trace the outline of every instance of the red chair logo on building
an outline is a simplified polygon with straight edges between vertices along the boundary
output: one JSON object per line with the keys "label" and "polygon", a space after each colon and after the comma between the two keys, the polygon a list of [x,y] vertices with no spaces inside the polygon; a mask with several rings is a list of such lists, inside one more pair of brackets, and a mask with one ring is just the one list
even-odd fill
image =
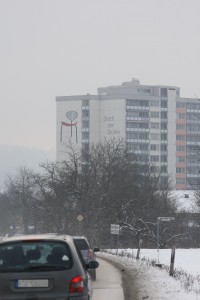
{"label": "red chair logo on building", "polygon": [[77,119],[78,115],[79,114],[75,111],[69,111],[67,112],[66,113],[66,117],[69,121],[70,119],[70,123],[61,121],[60,139],[61,143],[62,142],[63,126],[68,127],[70,127],[71,131],[71,139],[73,135],[73,128],[75,128],[76,134],[76,143],[78,143],[77,132],[77,123],[79,122],[72,122]]}

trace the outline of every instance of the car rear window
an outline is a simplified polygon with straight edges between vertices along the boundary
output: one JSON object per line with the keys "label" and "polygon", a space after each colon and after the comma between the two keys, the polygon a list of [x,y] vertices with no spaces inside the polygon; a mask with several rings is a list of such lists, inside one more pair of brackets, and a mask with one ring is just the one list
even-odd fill
{"label": "car rear window", "polygon": [[89,246],[85,239],[75,239],[75,242],[77,246],[79,249],[80,250],[87,250],[91,248]]}
{"label": "car rear window", "polygon": [[27,241],[13,242],[0,244],[0,272],[18,272],[47,271],[51,271],[68,269],[72,267],[72,258],[70,250],[68,244],[66,243],[54,241],[32,241]]}

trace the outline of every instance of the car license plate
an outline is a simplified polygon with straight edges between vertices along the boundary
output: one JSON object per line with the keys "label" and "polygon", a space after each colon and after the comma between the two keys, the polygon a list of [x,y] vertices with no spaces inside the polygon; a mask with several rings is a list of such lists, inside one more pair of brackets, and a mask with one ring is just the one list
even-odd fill
{"label": "car license plate", "polygon": [[46,279],[31,279],[33,280],[28,279],[25,279],[21,280],[17,280],[16,283],[16,287],[19,288],[47,288],[48,286],[48,280]]}

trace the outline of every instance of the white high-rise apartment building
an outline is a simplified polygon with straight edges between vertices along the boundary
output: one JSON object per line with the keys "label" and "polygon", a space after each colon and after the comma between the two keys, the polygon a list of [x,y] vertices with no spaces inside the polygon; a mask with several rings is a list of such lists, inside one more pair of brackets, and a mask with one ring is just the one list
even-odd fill
{"label": "white high-rise apartment building", "polygon": [[78,146],[83,147],[100,142],[102,140],[112,138],[123,138],[127,145],[129,150],[134,152],[139,157],[140,161],[148,161],[160,168],[163,181],[169,175],[173,178],[175,188],[181,190],[190,188],[197,181],[199,174],[200,166],[192,150],[194,145],[200,145],[200,103],[198,99],[184,98],[180,98],[180,88],[172,86],[159,86],[141,85],[138,79],[132,79],[132,81],[123,83],[119,86],[111,86],[98,88],[98,95],[60,96],[56,97],[57,107],[57,138],[56,142],[57,150],[57,161],[66,160],[66,153],[65,146],[70,140]]}

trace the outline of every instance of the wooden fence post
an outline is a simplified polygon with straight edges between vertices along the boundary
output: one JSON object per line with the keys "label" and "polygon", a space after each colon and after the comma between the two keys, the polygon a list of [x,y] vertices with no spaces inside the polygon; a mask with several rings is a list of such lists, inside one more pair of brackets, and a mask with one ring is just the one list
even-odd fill
{"label": "wooden fence post", "polygon": [[140,255],[140,251],[142,243],[142,239],[139,239],[137,252],[136,259],[138,260]]}
{"label": "wooden fence post", "polygon": [[169,275],[172,276],[174,275],[174,268],[175,254],[175,246],[173,246],[172,249],[171,253],[171,257],[170,268]]}

